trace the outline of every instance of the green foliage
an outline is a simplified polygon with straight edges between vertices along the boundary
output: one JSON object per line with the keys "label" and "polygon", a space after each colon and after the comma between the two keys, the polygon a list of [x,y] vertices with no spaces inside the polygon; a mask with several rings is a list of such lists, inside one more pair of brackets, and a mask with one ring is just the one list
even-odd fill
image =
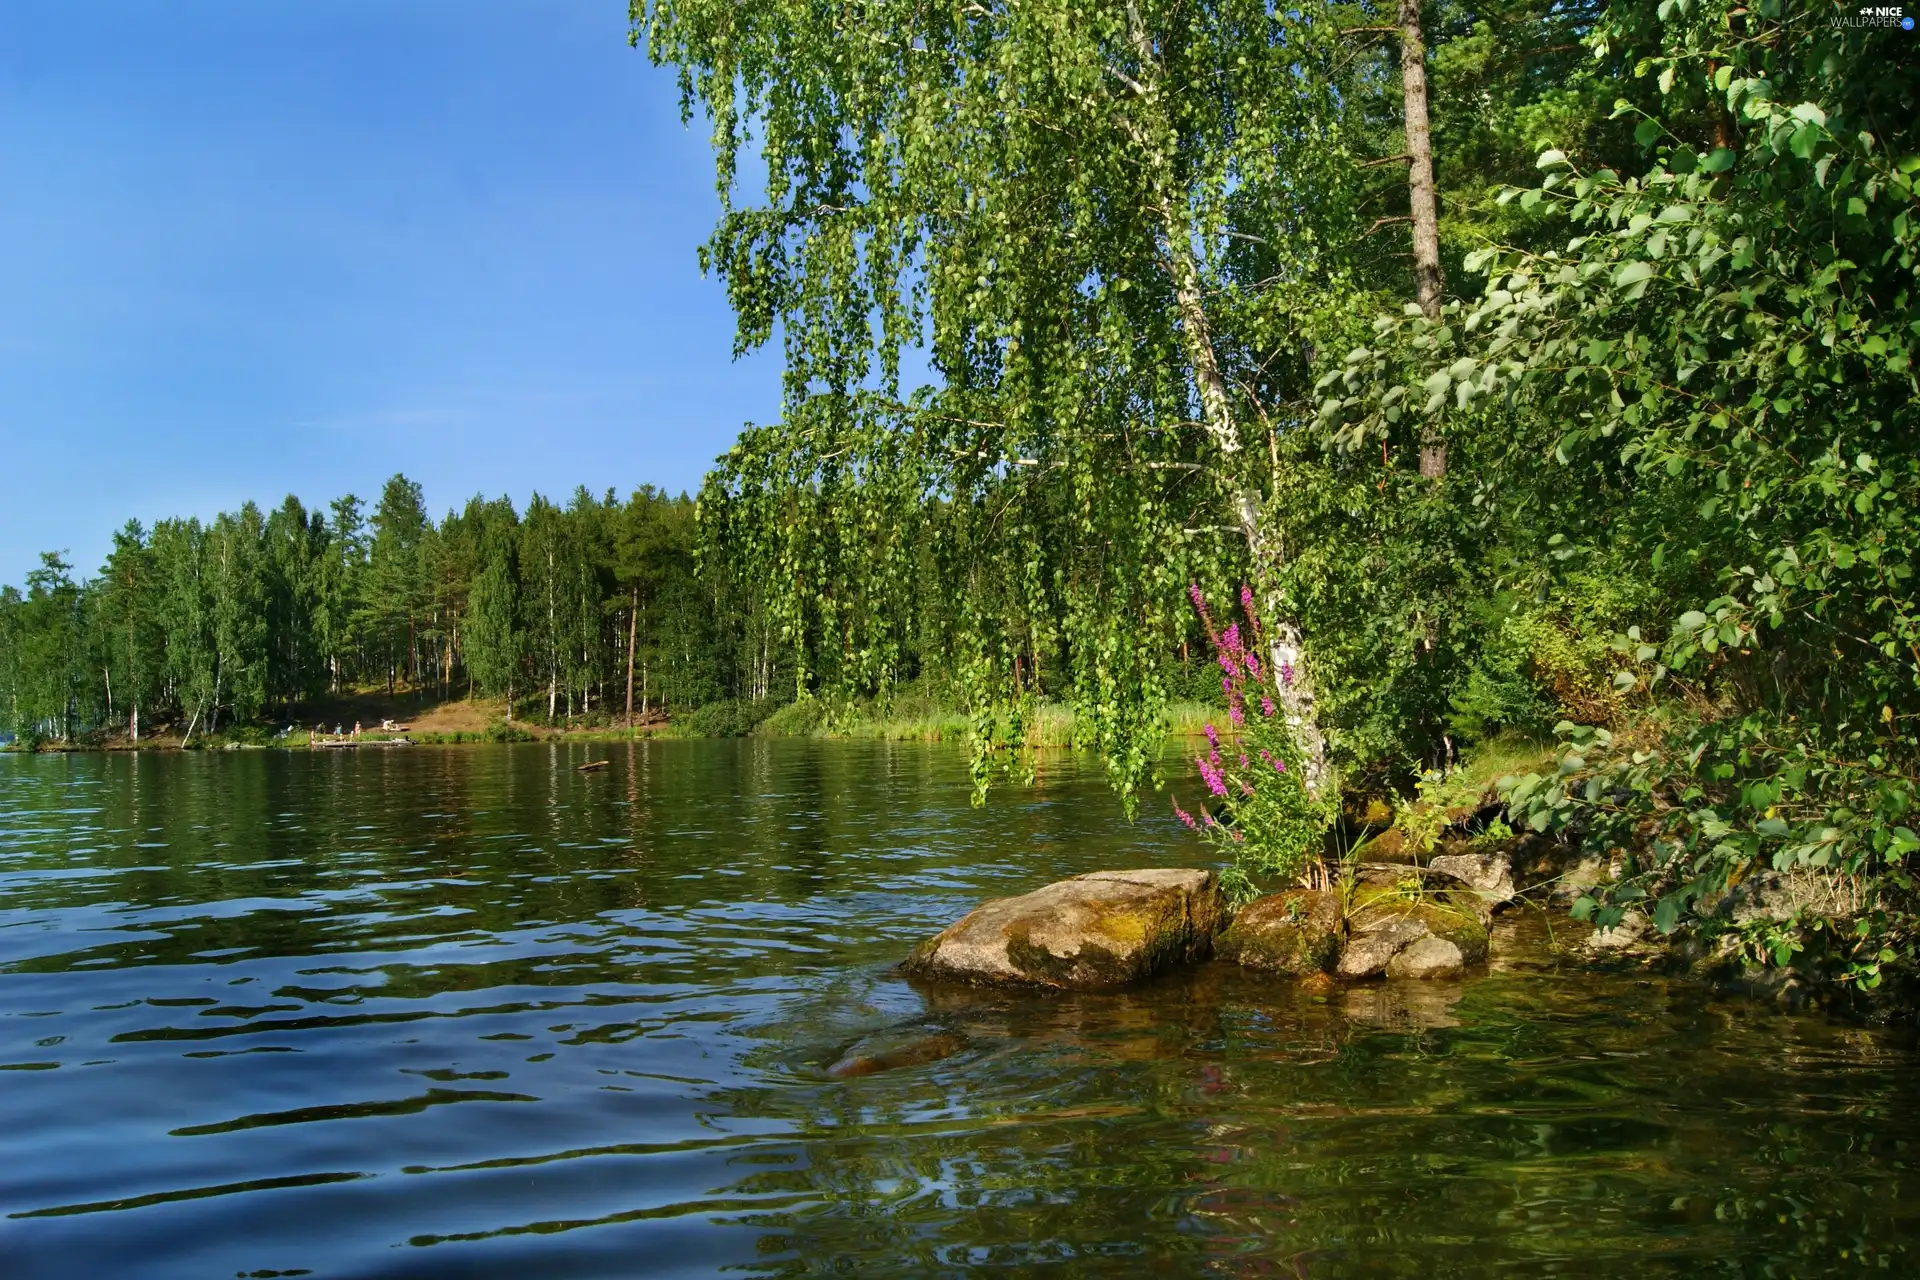
{"label": "green foliage", "polygon": [[[1641,902],[1661,929],[1675,929],[1757,868],[1821,876],[1872,902],[1853,954],[1863,981],[1875,975],[1882,938],[1902,931],[1915,755],[1905,730],[1920,713],[1920,616],[1913,605],[1920,473],[1912,351],[1920,326],[1915,280],[1913,64],[1891,45],[1902,33],[1827,24],[1811,15],[1710,4],[1615,4],[1595,33],[1603,57],[1622,58],[1659,91],[1615,108],[1645,151],[1637,178],[1555,148],[1540,156],[1541,181],[1501,193],[1533,226],[1526,242],[1486,248],[1470,260],[1487,278],[1479,297],[1450,305],[1438,323],[1411,315],[1382,319],[1373,338],[1322,379],[1321,420],[1350,458],[1437,426],[1471,446],[1500,432],[1474,498],[1492,522],[1534,539],[1532,579],[1556,605],[1573,582],[1625,584],[1624,595],[1575,617],[1521,609],[1456,699],[1456,724],[1483,727],[1556,668],[1556,701],[1579,719],[1618,729],[1630,708],[1660,703],[1659,713],[1618,745],[1606,726],[1579,731],[1557,777],[1526,776],[1511,783],[1508,799],[1534,828],[1633,853],[1635,870],[1591,907],[1602,922]],[[1608,667],[1610,697],[1594,686]]]}
{"label": "green foliage", "polygon": [[775,712],[776,705],[769,701],[755,701],[740,699],[707,703],[693,710],[684,720],[675,726],[677,732],[685,736],[713,738],[740,737],[752,734],[759,725]]}
{"label": "green foliage", "polygon": [[1231,859],[1221,883],[1231,899],[1242,903],[1274,887],[1287,885],[1319,865],[1320,853],[1335,807],[1326,795],[1316,794],[1307,786],[1304,751],[1284,709],[1283,694],[1294,673],[1262,661],[1263,627],[1250,589],[1242,587],[1241,601],[1248,632],[1236,621],[1217,631],[1198,586],[1191,588],[1191,599],[1210,639],[1225,696],[1228,728],[1224,736],[1212,722],[1204,727],[1207,751],[1193,760],[1209,795],[1198,819],[1174,802],[1174,815]]}
{"label": "green foliage", "polygon": [[[815,6],[783,0],[670,0],[634,6],[636,38],[681,69],[687,105],[712,117],[724,215],[702,258],[726,281],[744,350],[783,333],[788,385],[783,422],[746,431],[702,494],[701,517],[714,558],[783,590],[767,602],[799,662],[795,688],[831,697],[877,696],[936,657],[968,697],[980,782],[1017,765],[1026,705],[1054,683],[1124,794],[1152,775],[1178,643],[1186,634],[1177,594],[1189,579],[1219,586],[1271,567],[1261,507],[1273,484],[1271,405],[1303,392],[1310,338],[1353,306],[1352,274],[1391,259],[1361,237],[1368,180],[1352,161],[1376,130],[1346,127],[1339,96],[1365,79],[1336,25],[1255,5]],[[907,395],[899,385],[900,350],[918,342],[928,349],[938,384]],[[758,182],[739,171],[750,154],[766,165]]]}
{"label": "green foliage", "polygon": [[281,728],[321,697],[373,687],[455,697],[462,682],[482,695],[522,702],[539,691],[548,718],[599,723],[626,712],[629,686],[635,716],[721,699],[737,691],[760,700],[787,653],[760,632],[756,651],[746,656],[728,611],[738,601],[751,613],[761,595],[755,586],[715,593],[695,572],[693,502],[642,487],[624,503],[578,491],[565,509],[535,494],[524,521],[507,500],[473,500],[437,523],[427,518],[417,485],[398,475],[386,484],[369,531],[358,500],[350,495],[312,513],[291,496],[267,515],[251,502],[212,520],[161,520],[150,533],[135,521],[121,530],[97,578],[76,581],[64,560],[49,556],[22,590],[0,589],[0,729],[67,743],[111,733],[145,737],[165,722],[186,741],[250,733],[258,722]]}
{"label": "green foliage", "polygon": [[1448,801],[1453,798],[1448,787],[1448,774],[1443,770],[1429,770],[1421,773],[1416,782],[1416,793],[1413,798],[1400,801],[1395,808],[1394,826],[1402,834],[1407,848],[1418,855],[1431,852],[1451,822]]}
{"label": "green foliage", "polygon": [[1608,889],[1578,903],[1577,913],[1612,925],[1630,908],[1644,909],[1661,932],[1669,933],[1758,872],[1813,873],[1825,891],[1809,899],[1806,918],[1769,922],[1776,940],[1761,951],[1787,959],[1808,932],[1828,928],[1836,916],[1854,920],[1845,950],[1846,978],[1876,986],[1891,941],[1908,950],[1915,934],[1910,866],[1920,843],[1913,830],[1920,780],[1889,753],[1890,740],[1865,725],[1831,733],[1757,710],[1736,718],[1649,726],[1635,740],[1618,740],[1607,730],[1565,724],[1567,748],[1554,775],[1529,774],[1501,780],[1502,794],[1518,820],[1537,832],[1558,834],[1597,849],[1623,848],[1635,851],[1626,875]]}

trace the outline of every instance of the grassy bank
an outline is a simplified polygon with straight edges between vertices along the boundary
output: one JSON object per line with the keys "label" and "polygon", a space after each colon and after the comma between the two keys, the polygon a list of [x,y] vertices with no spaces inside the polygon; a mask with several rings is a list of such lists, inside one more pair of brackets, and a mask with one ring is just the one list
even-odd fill
{"label": "grassy bank", "polygon": [[[347,695],[272,721],[183,737],[183,725],[150,726],[137,743],[124,734],[95,733],[74,742],[38,743],[45,750],[128,750],[286,748],[323,748],[360,727],[362,741],[395,738],[435,745],[546,741],[625,741],[643,737],[720,738],[744,736],[960,743],[965,741],[970,723],[964,711],[914,694],[887,702],[828,707],[824,702],[716,702],[628,727],[619,716],[576,717],[575,721],[550,724],[520,717],[508,723],[502,700],[453,699],[437,702],[419,696],[372,694],[361,697]],[[1032,747],[1074,747],[1077,716],[1066,703],[1044,702],[1036,707],[1025,738]],[[1199,737],[1208,721],[1221,719],[1221,710],[1196,702],[1176,702],[1168,708],[1169,740]],[[17,743],[11,750],[32,749]]]}
{"label": "grassy bank", "polygon": [[[817,702],[792,702],[772,713],[752,730],[756,736],[801,737],[936,742],[964,742],[971,726],[967,715],[953,708],[927,705],[904,698],[885,708],[869,705],[835,710]],[[1076,715],[1070,706],[1053,701],[1038,704],[1027,727],[1026,741],[1030,746],[1067,747],[1075,745]],[[1168,734],[1170,738],[1198,737],[1209,719],[1221,719],[1221,711],[1196,703],[1177,703],[1168,708]]]}

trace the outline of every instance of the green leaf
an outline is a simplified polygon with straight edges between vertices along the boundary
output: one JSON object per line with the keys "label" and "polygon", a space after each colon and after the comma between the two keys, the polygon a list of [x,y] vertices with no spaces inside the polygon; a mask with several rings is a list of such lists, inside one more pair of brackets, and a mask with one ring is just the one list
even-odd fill
{"label": "green leaf", "polygon": [[1643,260],[1632,260],[1619,265],[1613,274],[1612,283],[1617,287],[1627,286],[1648,280],[1655,273],[1652,264]]}
{"label": "green leaf", "polygon": [[1711,151],[1700,164],[1702,171],[1715,174],[1725,172],[1733,167],[1737,154],[1730,149],[1722,147]]}

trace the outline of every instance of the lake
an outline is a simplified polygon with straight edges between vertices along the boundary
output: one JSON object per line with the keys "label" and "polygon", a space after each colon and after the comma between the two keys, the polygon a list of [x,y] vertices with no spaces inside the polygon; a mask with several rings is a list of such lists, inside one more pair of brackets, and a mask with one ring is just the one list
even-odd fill
{"label": "lake", "polygon": [[[1379,984],[1318,997],[1213,964],[1102,996],[1011,996],[909,988],[891,968],[912,945],[981,901],[1096,868],[1205,864],[1206,854],[1151,796],[1129,826],[1094,765],[1050,756],[1033,787],[1004,789],[974,809],[961,752],[935,744],[745,741],[0,757],[0,1274],[27,1277],[551,1277],[761,1274],[1140,1276],[1803,1276],[1920,1271],[1920,1061],[1910,1034],[1783,1011],[1668,980],[1556,966],[1542,918],[1503,925],[1492,972],[1460,982]],[[848,1048],[929,1038],[956,1049],[938,1060],[844,1080],[827,1070]]]}

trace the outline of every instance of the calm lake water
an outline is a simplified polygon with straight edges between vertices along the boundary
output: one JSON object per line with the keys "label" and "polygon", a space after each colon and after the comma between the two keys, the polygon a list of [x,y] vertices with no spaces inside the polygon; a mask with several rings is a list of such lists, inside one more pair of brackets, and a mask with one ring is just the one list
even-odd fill
{"label": "calm lake water", "polygon": [[[915,992],[890,971],[910,945],[979,902],[1085,870],[1205,861],[1159,809],[1129,828],[1095,770],[1053,760],[1037,785],[970,808],[963,758],[951,748],[852,743],[660,742],[654,744],[0,758],[0,1275],[26,1277],[538,1277],[708,1274],[1406,1276],[1794,1276],[1920,1272],[1920,1065],[1910,1037],[1718,998],[1683,984],[1555,970],[1536,926],[1521,926],[1494,973],[1458,984],[1391,984],[1315,999],[1211,965],[1123,995],[1040,998]],[[843,1081],[826,1070],[852,1044],[895,1045],[928,1034],[961,1047],[943,1060]]]}

